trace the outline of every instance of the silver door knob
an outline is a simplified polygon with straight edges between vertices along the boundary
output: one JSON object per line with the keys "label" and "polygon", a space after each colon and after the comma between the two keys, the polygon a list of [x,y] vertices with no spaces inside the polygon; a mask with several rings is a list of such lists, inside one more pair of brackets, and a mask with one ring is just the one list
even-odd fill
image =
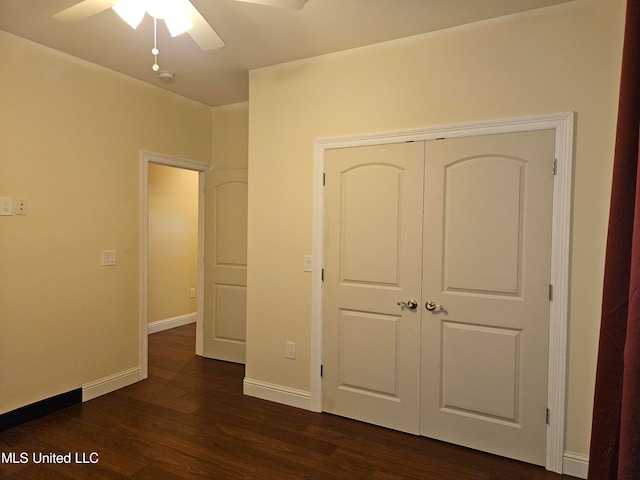
{"label": "silver door knob", "polygon": [[441,305],[437,304],[434,302],[430,300],[425,303],[425,308],[430,311],[439,310],[444,310],[444,307]]}
{"label": "silver door knob", "polygon": [[398,301],[397,304],[398,305],[411,309],[416,309],[417,307],[417,301],[416,301],[412,299],[407,302]]}

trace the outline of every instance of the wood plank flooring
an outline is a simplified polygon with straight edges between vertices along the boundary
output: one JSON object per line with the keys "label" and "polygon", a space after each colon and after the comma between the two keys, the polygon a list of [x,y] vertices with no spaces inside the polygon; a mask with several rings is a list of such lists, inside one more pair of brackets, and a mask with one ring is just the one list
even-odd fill
{"label": "wood plank flooring", "polygon": [[[554,480],[573,478],[547,472],[542,468],[325,414],[314,413],[249,397],[242,395],[243,366],[195,357],[195,328],[194,324],[150,335],[149,340],[149,379],[80,405],[76,405],[0,433],[0,451],[5,457],[13,451],[18,462],[23,452],[28,458],[27,463],[7,463],[7,457],[0,464],[0,479],[150,479],[357,479],[492,480]],[[71,463],[35,463],[40,454],[71,454]]]}

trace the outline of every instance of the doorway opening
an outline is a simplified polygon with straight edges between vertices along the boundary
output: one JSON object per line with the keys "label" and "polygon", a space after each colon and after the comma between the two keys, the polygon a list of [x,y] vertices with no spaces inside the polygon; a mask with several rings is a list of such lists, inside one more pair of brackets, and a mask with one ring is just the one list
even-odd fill
{"label": "doorway opening", "polygon": [[151,163],[148,166],[148,216],[147,220],[148,242],[148,333],[152,333],[196,322],[197,311],[196,304],[198,228],[198,173],[192,170]]}
{"label": "doorway opening", "polygon": [[[198,207],[197,216],[197,251],[196,284],[193,288],[196,302],[196,354],[202,354],[202,323],[204,280],[203,262],[204,256],[204,173],[211,169],[211,165],[207,163],[164,155],[146,151],[141,151],[140,158],[141,199],[140,242],[141,259],[140,266],[140,328],[139,332],[140,344],[140,351],[141,378],[148,378],[148,344],[149,322],[149,165],[157,165],[193,171],[198,173],[197,186]],[[193,321],[188,318],[182,321]],[[181,319],[174,319],[179,323]]]}

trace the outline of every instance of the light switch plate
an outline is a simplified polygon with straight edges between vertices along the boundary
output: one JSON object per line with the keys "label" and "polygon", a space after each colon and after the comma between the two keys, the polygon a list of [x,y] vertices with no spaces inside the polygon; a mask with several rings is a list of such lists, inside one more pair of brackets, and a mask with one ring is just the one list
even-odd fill
{"label": "light switch plate", "polygon": [[295,359],[296,355],[296,344],[293,342],[287,342],[286,346],[287,348],[287,356],[286,354],[287,359]]}

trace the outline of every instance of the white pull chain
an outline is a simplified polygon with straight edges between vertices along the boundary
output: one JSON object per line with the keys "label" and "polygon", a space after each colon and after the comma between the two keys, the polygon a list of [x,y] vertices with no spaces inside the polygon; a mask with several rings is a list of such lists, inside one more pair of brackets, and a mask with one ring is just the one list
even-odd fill
{"label": "white pull chain", "polygon": [[158,71],[160,67],[159,68],[157,57],[159,53],[159,51],[157,47],[157,20],[154,16],[154,48],[152,49],[152,53],[154,56],[154,62],[155,62],[152,67],[153,71],[156,72]]}

